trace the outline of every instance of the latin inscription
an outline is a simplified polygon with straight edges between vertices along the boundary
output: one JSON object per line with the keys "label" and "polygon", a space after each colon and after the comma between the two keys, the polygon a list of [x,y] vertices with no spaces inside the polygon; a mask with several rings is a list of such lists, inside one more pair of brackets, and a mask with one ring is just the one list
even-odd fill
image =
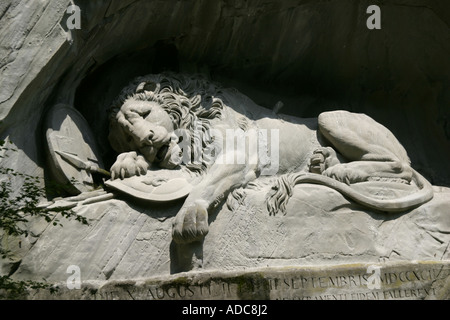
{"label": "latin inscription", "polygon": [[[273,279],[269,280],[272,288],[276,290],[282,287],[295,289],[306,288],[353,287],[369,286],[368,279],[370,275],[366,273],[361,274],[328,276],[310,277],[299,276],[299,278],[285,279]],[[387,285],[394,284],[399,282],[401,283],[419,281],[429,281],[438,279],[443,273],[448,272],[441,269],[426,269],[418,271],[414,270],[381,273],[380,278],[381,283]]]}
{"label": "latin inscription", "polygon": [[300,300],[374,300],[438,298],[439,291],[432,285],[441,279],[443,283],[450,274],[450,265],[441,265],[439,266],[430,266],[414,267],[409,270],[390,268],[386,270],[381,269],[379,275],[379,286],[375,289],[369,284],[374,274],[369,273],[363,268],[356,268],[337,271],[332,269],[326,270],[299,270],[295,271],[250,273],[242,275],[216,278],[212,277],[202,282],[201,280],[177,279],[165,282],[123,286],[116,285],[112,288],[104,288],[97,293],[99,299],[146,299],[150,300],[227,299],[277,299]]}

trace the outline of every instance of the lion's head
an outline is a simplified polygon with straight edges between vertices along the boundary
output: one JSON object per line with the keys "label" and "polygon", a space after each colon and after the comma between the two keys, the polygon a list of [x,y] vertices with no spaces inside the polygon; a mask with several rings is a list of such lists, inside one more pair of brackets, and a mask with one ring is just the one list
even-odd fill
{"label": "lion's head", "polygon": [[[109,140],[112,147],[118,153],[133,151],[138,151],[151,163],[157,163],[160,167],[172,169],[181,163],[181,150],[178,145],[180,136],[174,133],[181,128],[186,132],[191,145],[206,147],[212,141],[208,133],[211,119],[218,118],[222,116],[224,106],[219,87],[199,76],[189,76],[166,73],[155,75],[149,75],[137,78],[124,88],[114,102],[110,110],[110,125]],[[203,171],[208,166],[205,161],[199,162],[191,161],[184,164],[192,171]],[[194,130],[202,130],[202,135],[194,134]],[[194,153],[194,147],[189,151]]]}

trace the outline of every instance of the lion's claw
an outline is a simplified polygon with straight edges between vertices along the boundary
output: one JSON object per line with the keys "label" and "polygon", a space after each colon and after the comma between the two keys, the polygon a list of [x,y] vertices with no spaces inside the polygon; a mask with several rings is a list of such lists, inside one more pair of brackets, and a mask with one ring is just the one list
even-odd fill
{"label": "lion's claw", "polygon": [[188,205],[183,206],[175,218],[173,225],[172,235],[175,242],[180,243],[188,243],[201,240],[205,237],[208,232],[208,217],[207,206],[204,202],[200,200]]}
{"label": "lion's claw", "polygon": [[329,168],[339,163],[336,153],[331,147],[322,147],[314,150],[313,154],[310,159],[310,164],[309,169],[311,173],[321,174]]}
{"label": "lion's claw", "polygon": [[123,153],[119,155],[116,161],[111,168],[111,180],[118,178],[122,179],[130,177],[135,176],[145,175],[149,167],[149,165],[145,159],[142,155],[138,155],[136,152],[132,151],[133,152]]}

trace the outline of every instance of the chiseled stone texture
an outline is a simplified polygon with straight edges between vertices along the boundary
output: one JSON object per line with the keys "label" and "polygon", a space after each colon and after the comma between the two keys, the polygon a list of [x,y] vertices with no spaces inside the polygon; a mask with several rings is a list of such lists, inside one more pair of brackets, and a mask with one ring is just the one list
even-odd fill
{"label": "chiseled stone texture", "polygon": [[[449,185],[450,171],[447,161],[450,157],[449,104],[450,45],[448,27],[449,3],[427,0],[397,0],[382,4],[382,30],[368,31],[365,25],[370,1],[321,1],[309,0],[259,1],[175,1],[101,1],[75,0],[82,10],[82,30],[66,30],[68,0],[7,0],[0,4],[0,138],[12,141],[18,150],[1,160],[1,165],[29,174],[44,176],[42,120],[45,111],[57,102],[75,105],[86,117],[100,137],[105,136],[104,123],[91,115],[101,114],[121,88],[133,77],[167,69],[184,72],[205,72],[226,85],[234,85],[260,105],[270,107],[280,100],[284,102],[284,112],[303,117],[316,116],[322,111],[339,108],[366,113],[392,130],[411,156],[412,165],[435,185]],[[54,226],[38,221],[31,226],[32,236],[20,245],[16,243],[18,268],[14,275],[18,279],[29,279],[65,282],[69,265],[80,265],[82,280],[99,281],[142,278],[191,270],[232,270],[256,267],[390,261],[429,260],[449,260],[449,188],[436,187],[435,199],[410,213],[388,215],[367,211],[349,202],[335,191],[322,187],[296,186],[287,215],[268,216],[261,198],[263,194],[247,190],[245,205],[230,211],[223,205],[221,215],[211,215],[211,230],[202,244],[179,246],[171,243],[171,222],[182,203],[166,208],[143,208],[117,200],[83,206],[76,211],[92,220],[88,227],[62,219],[64,227]],[[88,76],[92,77],[78,96],[76,91]],[[119,67],[123,63],[120,69],[105,71],[108,66]],[[332,208],[323,199],[332,199]]]}
{"label": "chiseled stone texture", "polygon": [[[450,63],[448,57],[450,50],[448,27],[449,6],[447,2],[427,0],[397,0],[382,4],[382,30],[368,30],[366,26],[368,1],[335,1],[319,2],[314,0],[252,1],[162,1],[74,0],[81,9],[81,30],[67,30],[66,21],[69,15],[65,12],[71,0],[4,0],[0,5],[0,138],[8,137],[21,150],[2,161],[8,166],[30,174],[42,174],[43,160],[41,142],[28,137],[41,135],[39,120],[46,109],[56,103],[74,104],[76,90],[85,78],[102,69],[106,62],[114,60],[120,64],[122,58],[129,58],[119,71],[91,82],[83,96],[103,85],[104,95],[97,97],[95,105],[108,104],[108,99],[133,77],[167,69],[183,72],[205,72],[227,85],[237,85],[258,104],[271,107],[281,99],[285,105],[283,112],[302,117],[313,117],[324,111],[337,108],[366,113],[389,127],[409,152],[415,167],[436,185],[448,185],[450,171],[443,160],[450,157],[448,113]],[[93,115],[104,112],[85,105],[76,106]],[[140,51],[141,60],[132,55]],[[98,117],[91,122],[98,125]]]}
{"label": "chiseled stone texture", "polygon": [[[306,266],[253,268],[242,271],[221,271],[213,272],[207,271],[184,273],[162,277],[156,276],[144,279],[100,282],[96,281],[86,281],[78,288],[68,288],[65,283],[60,283],[58,294],[51,294],[44,290],[34,290],[28,297],[32,299],[80,299],[103,300],[206,300],[212,299],[221,300],[338,300],[441,300],[449,299],[450,267],[449,262],[421,262],[395,263],[391,263],[337,265],[329,266]],[[267,311],[264,302],[259,302],[260,309],[253,312],[263,315]],[[243,313],[238,309],[233,311],[223,308],[217,308],[218,313]],[[186,301],[185,307],[192,306]],[[247,307],[245,312],[252,312]]]}
{"label": "chiseled stone texture", "polygon": [[243,270],[251,268],[289,266],[330,265],[356,263],[375,263],[395,261],[450,261],[450,219],[447,208],[450,204],[450,189],[436,187],[434,200],[406,214],[386,214],[368,211],[348,201],[334,190],[321,186],[303,185],[295,187],[293,196],[289,201],[286,215],[269,216],[264,205],[264,192],[249,190],[242,205],[231,211],[224,205],[219,214],[211,217],[210,231],[202,243],[179,245],[172,242],[171,225],[179,205],[175,205],[169,209],[147,208],[128,204],[121,200],[112,200],[101,203],[85,205],[76,209],[78,213],[90,219],[90,226],[85,226],[77,222],[62,220],[63,226],[48,226],[25,254],[19,268],[14,275],[17,279],[46,279],[51,282],[64,282],[68,277],[67,268],[72,264],[80,267],[82,281],[99,281],[149,278],[158,275],[162,276],[185,271],[214,270]]}

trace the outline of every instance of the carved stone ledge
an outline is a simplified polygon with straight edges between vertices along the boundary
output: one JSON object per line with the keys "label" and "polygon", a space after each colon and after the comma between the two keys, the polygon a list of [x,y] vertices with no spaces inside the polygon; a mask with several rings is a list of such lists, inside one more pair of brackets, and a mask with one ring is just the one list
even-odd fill
{"label": "carved stone ledge", "polygon": [[[80,289],[67,289],[64,282],[60,284],[60,292],[55,297],[43,291],[33,293],[33,299],[77,299],[110,300],[207,300],[211,299],[222,300],[360,300],[433,300],[450,298],[450,262],[417,261],[406,263],[352,264],[345,265],[280,267],[248,269],[244,271],[209,271],[190,273],[183,273],[171,276],[146,278],[135,280],[101,282],[91,281],[84,283]],[[223,313],[227,310],[217,310],[217,312]]]}

